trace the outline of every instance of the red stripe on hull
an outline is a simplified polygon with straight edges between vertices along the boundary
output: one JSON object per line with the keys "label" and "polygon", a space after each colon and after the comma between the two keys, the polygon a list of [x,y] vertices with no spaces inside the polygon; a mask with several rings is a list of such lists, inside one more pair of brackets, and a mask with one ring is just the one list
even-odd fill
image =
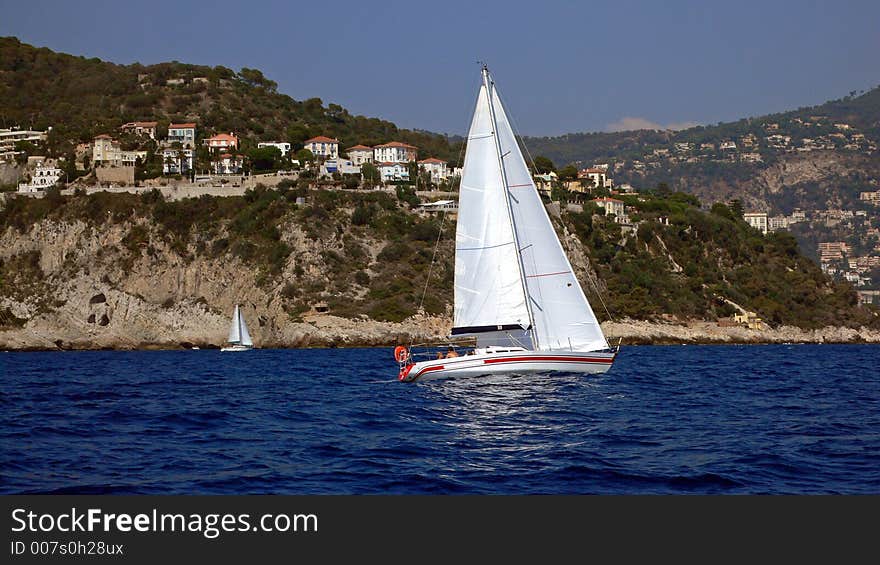
{"label": "red stripe on hull", "polygon": [[613,363],[614,358],[598,358],[576,357],[548,356],[531,356],[529,357],[503,358],[499,359],[488,359],[484,360],[484,364],[503,363],[509,362],[530,361],[547,361],[570,362],[597,363],[605,363],[609,364]]}
{"label": "red stripe on hull", "polygon": [[[555,362],[568,363],[603,364],[611,365],[614,361],[614,357],[609,358],[601,357],[579,357],[557,356],[529,356],[527,357],[513,357],[483,360],[483,365],[503,363]],[[429,372],[445,370],[443,369],[455,370],[456,366],[454,364],[448,367],[444,365],[430,366],[423,369],[411,378],[406,380],[414,381]]]}

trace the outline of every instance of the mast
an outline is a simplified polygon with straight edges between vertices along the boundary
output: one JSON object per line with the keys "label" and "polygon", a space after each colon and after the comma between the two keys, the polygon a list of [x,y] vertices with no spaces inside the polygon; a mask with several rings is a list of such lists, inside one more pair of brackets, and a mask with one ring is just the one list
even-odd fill
{"label": "mast", "polygon": [[514,241],[520,278],[526,304],[526,309],[529,316],[529,325],[533,348],[539,349],[537,330],[536,331],[530,296],[526,283],[524,267],[522,261],[522,255],[516,225],[514,221],[510,200],[511,196],[508,184],[498,132],[498,128],[493,99],[494,83],[490,79],[487,65],[483,63],[482,68],[482,77],[487,93],[488,104],[491,118],[497,158],[505,193],[505,201]]}

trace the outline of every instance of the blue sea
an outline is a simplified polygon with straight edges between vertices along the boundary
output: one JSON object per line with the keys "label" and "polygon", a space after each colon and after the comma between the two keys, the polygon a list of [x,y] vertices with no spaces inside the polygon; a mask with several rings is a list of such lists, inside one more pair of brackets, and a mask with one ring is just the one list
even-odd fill
{"label": "blue sea", "polygon": [[512,376],[406,384],[398,382],[391,348],[263,350],[231,354],[215,350],[118,352],[0,352],[0,493],[150,494],[879,494],[880,486],[880,345],[776,345],[770,346],[625,346],[610,372],[603,375]]}

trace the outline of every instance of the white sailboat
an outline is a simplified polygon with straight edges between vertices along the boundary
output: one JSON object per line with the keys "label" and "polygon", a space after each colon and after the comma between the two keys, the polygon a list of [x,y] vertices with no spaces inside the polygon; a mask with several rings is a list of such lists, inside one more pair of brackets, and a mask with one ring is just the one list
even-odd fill
{"label": "white sailboat", "polygon": [[460,188],[455,250],[454,321],[452,336],[476,338],[476,347],[465,355],[416,362],[411,351],[401,345],[396,348],[395,357],[400,364],[399,380],[406,381],[506,373],[539,373],[554,372],[603,373],[610,369],[618,350],[610,347],[555,232],[522,154],[488,69],[484,66],[477,102],[469,132]]}
{"label": "white sailboat", "polygon": [[239,305],[235,304],[233,316],[228,338],[229,345],[220,349],[224,352],[229,351],[245,351],[253,349],[253,343]]}

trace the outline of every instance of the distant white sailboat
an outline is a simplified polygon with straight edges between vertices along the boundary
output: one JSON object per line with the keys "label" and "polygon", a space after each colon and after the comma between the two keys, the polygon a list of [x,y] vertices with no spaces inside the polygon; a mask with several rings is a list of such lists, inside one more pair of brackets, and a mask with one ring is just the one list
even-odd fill
{"label": "distant white sailboat", "polygon": [[418,362],[405,346],[395,348],[395,357],[400,365],[399,380],[404,381],[511,373],[603,373],[610,369],[618,350],[610,347],[556,234],[520,149],[488,69],[484,65],[476,108],[469,131],[460,187],[455,249],[454,318],[451,336],[475,338],[477,347],[460,356],[445,356]]}
{"label": "distant white sailboat", "polygon": [[253,343],[239,305],[236,304],[230,329],[228,339],[229,346],[221,348],[221,351],[245,351],[253,349]]}

